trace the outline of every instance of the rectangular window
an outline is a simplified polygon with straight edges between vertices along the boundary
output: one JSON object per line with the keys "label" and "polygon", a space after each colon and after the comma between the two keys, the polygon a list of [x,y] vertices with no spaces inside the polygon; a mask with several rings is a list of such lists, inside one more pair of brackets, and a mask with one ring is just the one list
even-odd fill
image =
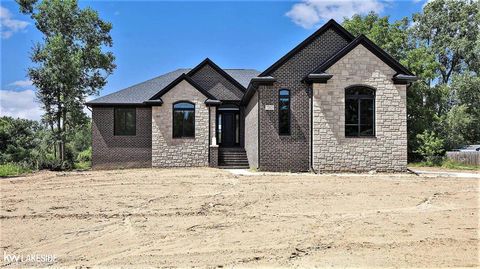
{"label": "rectangular window", "polygon": [[115,108],[114,111],[114,135],[119,136],[132,136],[136,135],[136,109],[134,108]]}
{"label": "rectangular window", "polygon": [[351,87],[346,89],[345,100],[345,137],[371,137],[375,135],[375,93],[373,89],[362,87]]}
{"label": "rectangular window", "polygon": [[279,91],[279,134],[282,135],[290,135],[290,91],[288,90],[283,89]]}

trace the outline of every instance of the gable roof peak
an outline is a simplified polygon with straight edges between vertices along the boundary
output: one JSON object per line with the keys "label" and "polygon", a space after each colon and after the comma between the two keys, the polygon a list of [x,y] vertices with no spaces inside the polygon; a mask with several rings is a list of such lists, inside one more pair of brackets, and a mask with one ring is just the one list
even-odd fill
{"label": "gable roof peak", "polygon": [[209,99],[216,100],[218,99],[214,97],[214,96],[204,89],[194,81],[193,80],[188,74],[184,73],[182,73],[178,78],[174,80],[164,88],[148,100],[153,100],[160,99],[163,95],[169,91],[181,82],[185,80],[187,82],[195,88]]}
{"label": "gable roof peak", "polygon": [[259,76],[268,76],[292,57],[312,42],[319,36],[328,30],[332,29],[340,35],[348,42],[354,41],[354,36],[338,23],[333,19],[331,19],[325,23],[325,24],[312,34],[299,44],[277,61],[260,74]]}
{"label": "gable roof peak", "polygon": [[363,45],[367,49],[388,65],[399,74],[403,74],[411,76],[415,76],[410,71],[377,45],[373,42],[366,36],[363,34],[361,34],[342,49],[324,62],[319,66],[310,73],[317,74],[324,72],[335,63],[359,45]]}
{"label": "gable roof peak", "polygon": [[210,59],[207,57],[195,67],[188,72],[187,75],[191,77],[205,65],[209,65],[217,72],[242,91],[244,92],[247,89],[223,69],[221,68],[215,63]]}

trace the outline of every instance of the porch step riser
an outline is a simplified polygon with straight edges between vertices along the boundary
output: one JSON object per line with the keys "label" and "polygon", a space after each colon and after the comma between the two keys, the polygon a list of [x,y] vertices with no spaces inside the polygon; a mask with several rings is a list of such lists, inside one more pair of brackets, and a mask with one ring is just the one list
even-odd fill
{"label": "porch step riser", "polygon": [[226,148],[228,149],[221,149],[219,152],[219,166],[222,168],[227,168],[248,169],[249,165],[247,155],[245,150],[241,148],[230,148],[232,149]]}

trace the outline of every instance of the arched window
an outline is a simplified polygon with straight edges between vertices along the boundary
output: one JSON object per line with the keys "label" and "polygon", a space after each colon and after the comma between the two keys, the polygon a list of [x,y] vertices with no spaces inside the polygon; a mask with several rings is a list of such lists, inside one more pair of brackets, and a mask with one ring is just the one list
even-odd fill
{"label": "arched window", "polygon": [[179,102],[173,104],[173,137],[176,138],[194,137],[195,125],[195,105],[192,103],[183,101]]}
{"label": "arched window", "polygon": [[372,88],[364,86],[353,86],[345,89],[345,137],[370,137],[375,135],[375,90]]}
{"label": "arched window", "polygon": [[290,90],[285,89],[281,89],[280,91],[279,89],[279,134],[282,135],[290,135],[290,100],[291,102],[290,95]]}

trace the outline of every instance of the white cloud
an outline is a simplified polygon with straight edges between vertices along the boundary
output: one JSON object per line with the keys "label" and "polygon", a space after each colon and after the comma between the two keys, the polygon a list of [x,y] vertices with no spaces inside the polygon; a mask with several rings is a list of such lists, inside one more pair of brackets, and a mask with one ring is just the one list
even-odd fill
{"label": "white cloud", "polygon": [[294,4],[290,10],[285,14],[295,23],[305,28],[311,28],[317,25],[321,21],[325,21],[330,19],[334,19],[338,22],[342,22],[345,17],[350,17],[355,14],[359,14],[361,15],[366,14],[372,11],[379,13],[383,11],[385,5],[379,0],[338,0],[334,1],[330,0],[304,0],[300,3]]}
{"label": "white cloud", "polygon": [[33,90],[16,91],[4,90],[0,90],[0,116],[10,116],[16,118],[22,118],[34,120],[40,120],[41,116],[43,113],[38,102]]}
{"label": "white cloud", "polygon": [[12,15],[8,9],[1,6],[0,7],[0,20],[1,32],[1,36],[3,39],[7,39],[11,37],[14,33],[24,29],[29,25],[29,22],[18,20],[12,19]]}
{"label": "white cloud", "polygon": [[21,80],[10,83],[9,85],[14,86],[21,87],[23,88],[32,86],[32,81],[31,81],[27,79],[28,80]]}

